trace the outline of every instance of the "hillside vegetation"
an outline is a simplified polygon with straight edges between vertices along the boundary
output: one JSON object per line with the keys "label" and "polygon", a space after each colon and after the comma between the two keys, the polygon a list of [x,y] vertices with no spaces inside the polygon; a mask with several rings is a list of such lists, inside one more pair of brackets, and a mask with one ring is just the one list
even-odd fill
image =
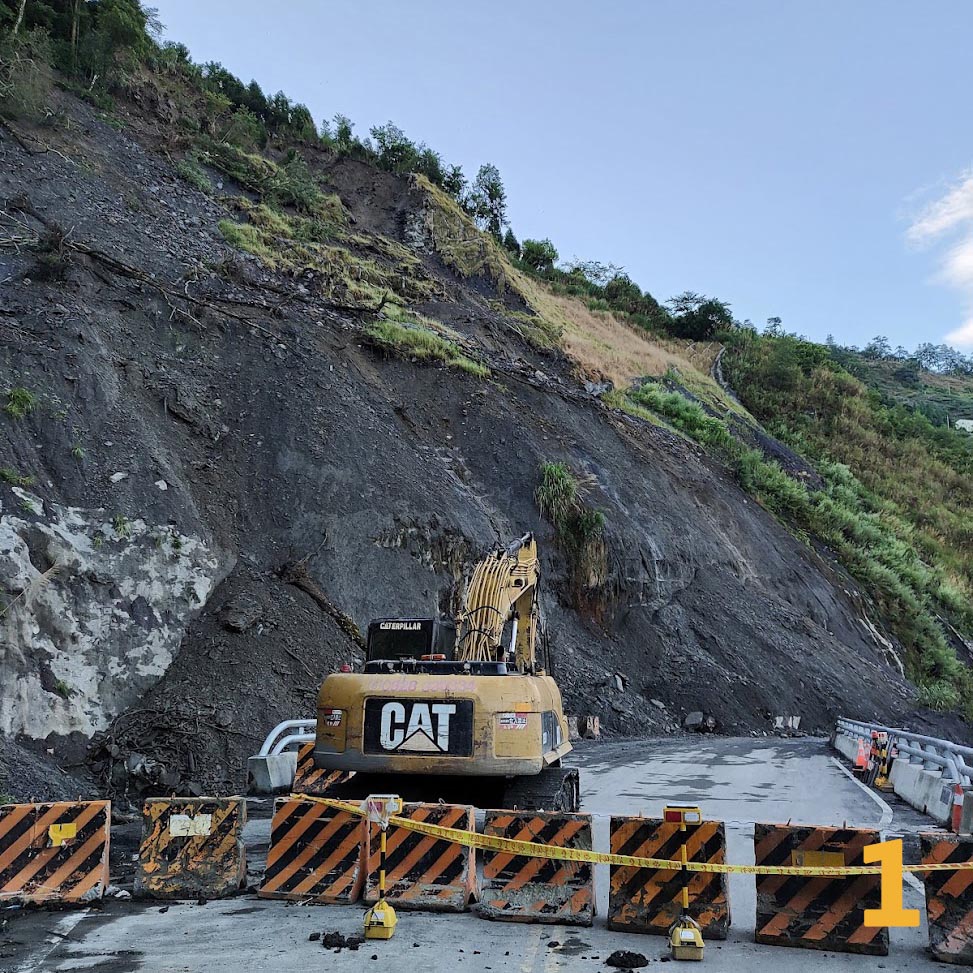
{"label": "hillside vegetation", "polygon": [[944,365],[932,358],[927,360],[922,354],[872,355],[856,350],[829,345],[833,360],[880,395],[882,403],[891,406],[900,405],[911,411],[921,413],[935,426],[951,426],[958,419],[973,419],[973,372],[967,359]]}

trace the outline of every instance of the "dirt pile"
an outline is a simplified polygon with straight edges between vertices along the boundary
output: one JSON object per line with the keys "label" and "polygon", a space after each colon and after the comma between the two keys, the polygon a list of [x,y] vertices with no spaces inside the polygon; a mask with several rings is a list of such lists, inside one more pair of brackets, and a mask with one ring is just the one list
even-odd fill
{"label": "dirt pile", "polygon": [[[27,729],[19,686],[31,686],[32,702],[58,730],[48,741],[62,760],[82,710],[98,725],[90,761],[102,786],[121,795],[149,787],[232,790],[242,785],[245,759],[279,719],[310,715],[321,676],[360,653],[355,631],[380,614],[428,615],[455,609],[465,572],[484,549],[531,529],[541,538],[544,561],[542,609],[568,711],[597,714],[609,733],[674,733],[690,711],[713,714],[723,732],[773,731],[775,716],[801,714],[803,730],[824,730],[840,711],[897,721],[910,718],[913,694],[863,612],[864,600],[838,568],[796,540],[694,447],[669,431],[605,407],[598,387],[578,381],[576,363],[546,343],[514,279],[497,280],[489,245],[469,265],[469,244],[452,223],[430,220],[416,183],[320,152],[309,161],[322,188],[340,198],[345,248],[330,255],[341,281],[270,264],[227,245],[220,221],[239,220],[245,189],[214,173],[208,195],[183,182],[159,146],[159,121],[129,105],[110,126],[89,107],[62,93],[57,126],[0,136],[0,390],[25,389],[32,405],[21,415],[0,414],[0,529],[3,665],[0,711],[12,736]],[[605,516],[610,599],[596,617],[576,611],[563,558],[533,499],[542,462],[563,462],[586,483],[586,502]],[[442,344],[397,346],[386,337],[425,320]],[[154,570],[137,578],[115,569],[134,559]],[[65,227],[54,257],[41,239]],[[370,287],[399,308],[363,300]],[[127,632],[124,652],[113,632]]]}

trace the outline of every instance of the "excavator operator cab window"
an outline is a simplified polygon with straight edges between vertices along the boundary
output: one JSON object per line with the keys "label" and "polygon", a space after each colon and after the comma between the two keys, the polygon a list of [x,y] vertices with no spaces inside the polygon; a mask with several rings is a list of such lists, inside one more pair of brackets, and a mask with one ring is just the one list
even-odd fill
{"label": "excavator operator cab window", "polygon": [[427,618],[423,619],[387,618],[371,621],[367,631],[367,661],[413,659],[419,660],[423,656],[444,656],[443,662],[454,660],[455,626],[450,622],[439,619]]}

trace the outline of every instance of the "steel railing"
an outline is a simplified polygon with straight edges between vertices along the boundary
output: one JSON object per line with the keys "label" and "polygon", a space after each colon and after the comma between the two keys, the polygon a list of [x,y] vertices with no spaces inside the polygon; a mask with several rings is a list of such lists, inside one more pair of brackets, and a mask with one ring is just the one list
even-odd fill
{"label": "steel railing", "polygon": [[888,734],[890,749],[893,745],[899,756],[906,755],[911,763],[920,764],[928,770],[939,768],[942,773],[944,782],[958,783],[968,788],[973,780],[973,748],[964,746],[940,739],[926,736],[906,730],[839,717],[837,724],[837,732],[852,739],[862,738],[870,744],[872,730]]}
{"label": "steel railing", "polygon": [[259,751],[259,756],[278,755],[294,744],[298,745],[315,740],[315,719],[293,719],[281,722],[267,735]]}

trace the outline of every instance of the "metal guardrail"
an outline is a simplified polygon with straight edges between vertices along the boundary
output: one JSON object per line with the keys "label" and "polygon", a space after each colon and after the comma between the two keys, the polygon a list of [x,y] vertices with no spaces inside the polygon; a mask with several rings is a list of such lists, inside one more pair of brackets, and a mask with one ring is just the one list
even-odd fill
{"label": "metal guardrail", "polygon": [[293,719],[279,723],[266,737],[259,751],[258,756],[278,755],[283,752],[293,744],[299,745],[304,743],[311,742],[315,739],[316,724],[314,719]]}
{"label": "metal guardrail", "polygon": [[889,734],[890,746],[894,746],[900,756],[907,755],[911,763],[920,764],[927,770],[941,769],[944,782],[958,783],[969,788],[973,779],[973,748],[960,745],[944,740],[917,734],[907,730],[842,718],[837,720],[837,731],[853,739],[862,738],[870,742],[872,730]]}

